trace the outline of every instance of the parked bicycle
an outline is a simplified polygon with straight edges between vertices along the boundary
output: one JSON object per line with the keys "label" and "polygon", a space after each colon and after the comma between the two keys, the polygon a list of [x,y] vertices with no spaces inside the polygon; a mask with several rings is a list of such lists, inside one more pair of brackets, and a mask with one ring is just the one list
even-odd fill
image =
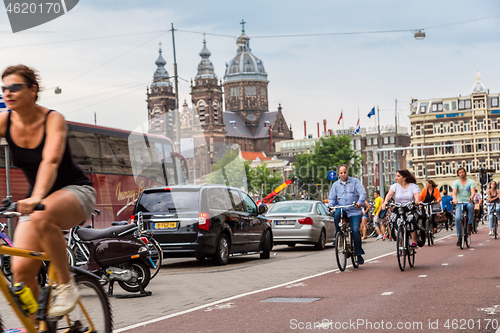
{"label": "parked bicycle", "polygon": [[[71,270],[75,275],[75,280],[81,294],[81,298],[74,310],[65,316],[52,317],[47,314],[53,300],[53,291],[57,285],[55,269],[49,265],[47,283],[40,289],[38,302],[32,297],[17,296],[6,277],[3,271],[0,271],[0,290],[9,305],[27,331],[31,333],[40,332],[54,332],[58,331],[71,332],[98,332],[111,333],[113,325],[111,311],[108,297],[99,283],[97,276],[78,268],[72,266]],[[0,254],[4,255],[24,257],[44,261],[51,260],[46,253],[22,249],[0,243]],[[0,217],[20,216],[14,203],[0,211]],[[35,318],[39,321],[39,329],[36,328],[30,314],[35,314]],[[30,291],[24,286],[22,295],[29,295]],[[0,333],[5,331],[0,317]],[[43,210],[43,206],[37,208]]]}
{"label": "parked bicycle", "polygon": [[459,207],[455,207],[455,209],[462,209],[462,213],[461,217],[459,221],[459,239],[460,247],[462,250],[465,246],[468,248],[470,247],[471,239],[471,232],[469,231],[468,224],[468,211],[467,206],[470,202],[458,202],[457,206],[461,206]]}
{"label": "parked bicycle", "polygon": [[[410,239],[410,234],[407,226],[408,222],[405,220],[403,224],[396,228],[396,253],[400,270],[404,271],[406,267],[406,259],[410,267],[414,267],[415,260],[416,248],[411,246]],[[405,204],[400,204],[390,203],[389,206],[391,206],[395,209],[399,209],[407,207],[413,204],[412,202]]]}
{"label": "parked bicycle", "polygon": [[345,271],[347,263],[347,259],[350,257],[354,268],[358,268],[359,266],[358,260],[355,251],[351,225],[344,215],[343,209],[355,206],[357,204],[353,202],[353,204],[345,206],[338,206],[332,207],[333,211],[337,209],[341,209],[341,218],[339,224],[338,232],[336,236],[335,243],[335,248],[336,258],[338,266],[341,271]]}

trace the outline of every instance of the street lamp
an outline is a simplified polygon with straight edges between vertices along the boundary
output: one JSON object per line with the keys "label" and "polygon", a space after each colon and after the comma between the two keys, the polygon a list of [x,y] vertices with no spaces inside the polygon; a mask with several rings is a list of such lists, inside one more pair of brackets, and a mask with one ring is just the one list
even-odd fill
{"label": "street lamp", "polygon": [[425,32],[423,32],[420,28],[419,30],[414,32],[414,38],[417,40],[423,40],[425,37]]}

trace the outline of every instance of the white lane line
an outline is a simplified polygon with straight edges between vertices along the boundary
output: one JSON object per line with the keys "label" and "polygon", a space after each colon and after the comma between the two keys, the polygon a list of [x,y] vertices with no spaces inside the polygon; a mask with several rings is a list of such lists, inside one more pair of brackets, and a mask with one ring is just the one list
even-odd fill
{"label": "white lane line", "polygon": [[459,257],[463,257],[465,255],[462,254],[460,255],[457,256]]}
{"label": "white lane line", "polygon": [[428,276],[426,275],[420,275],[417,277],[422,278],[424,278]]}
{"label": "white lane line", "polygon": [[[127,331],[150,324],[168,319],[209,307],[236,299],[255,294],[271,290],[292,284],[298,283],[306,280],[312,278],[318,277],[327,274],[337,272],[339,271],[339,269],[335,269],[313,275],[277,285],[269,287],[254,291],[244,293],[209,303],[168,315],[143,322],[124,327],[119,329],[114,330],[115,333],[118,333]],[[381,258],[394,255],[396,254],[396,251],[393,251],[380,256],[365,260],[365,264],[372,261],[376,261]],[[448,235],[436,240],[441,240],[454,236],[452,235]],[[347,267],[352,267],[352,265],[348,265]]]}
{"label": "white lane line", "polygon": [[386,296],[391,295],[394,293],[392,292],[385,292],[380,295],[382,296]]}
{"label": "white lane line", "polygon": [[468,249],[471,250],[471,251],[476,249],[473,248]]}
{"label": "white lane line", "polygon": [[444,263],[441,265],[445,266],[448,266],[448,263]]}

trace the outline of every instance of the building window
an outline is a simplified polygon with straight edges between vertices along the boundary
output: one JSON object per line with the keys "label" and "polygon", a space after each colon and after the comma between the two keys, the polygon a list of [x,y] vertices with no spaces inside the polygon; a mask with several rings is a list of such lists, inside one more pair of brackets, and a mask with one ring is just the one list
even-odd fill
{"label": "building window", "polygon": [[245,95],[248,96],[255,96],[256,94],[256,87],[254,86],[246,86],[245,89]]}
{"label": "building window", "polygon": [[433,103],[432,106],[432,112],[442,112],[443,110],[443,103],[441,102],[439,103]]}
{"label": "building window", "polygon": [[470,171],[474,168],[473,167],[472,161],[466,161],[465,166],[465,168],[467,172],[472,172]]}
{"label": "building window", "polygon": [[469,99],[465,100],[459,100],[459,110],[468,109],[472,108],[471,107],[471,100]]}
{"label": "building window", "polygon": [[452,174],[453,172],[452,167],[450,162],[446,162],[445,167],[445,174]]}
{"label": "building window", "polygon": [[452,101],[451,104],[451,110],[457,110],[457,101]]}
{"label": "building window", "polygon": [[202,100],[199,104],[199,116],[200,122],[201,124],[205,124],[205,105],[203,101]]}
{"label": "building window", "polygon": [[442,164],[441,162],[437,162],[435,168],[436,175],[441,175],[443,173],[443,169]]}
{"label": "building window", "polygon": [[483,131],[484,129],[484,120],[482,119],[478,120],[477,121],[477,131]]}
{"label": "building window", "polygon": [[462,142],[458,141],[456,141],[455,144],[454,148],[455,154],[461,154],[462,152]]}
{"label": "building window", "polygon": [[390,143],[393,144],[395,143],[395,137],[390,137]]}
{"label": "building window", "polygon": [[218,123],[218,107],[217,103],[214,103],[213,105],[214,123]]}
{"label": "building window", "polygon": [[426,105],[421,105],[420,108],[420,113],[425,113],[426,111]]}
{"label": "building window", "polygon": [[491,139],[491,147],[490,151],[495,152],[496,152],[500,150],[499,144],[499,140],[498,138],[495,138]]}
{"label": "building window", "polygon": [[498,107],[499,105],[499,99],[498,97],[495,97],[491,98],[491,106],[494,107]]}
{"label": "building window", "polygon": [[470,132],[471,128],[470,123],[470,121],[464,121],[464,132]]}
{"label": "building window", "polygon": [[384,144],[388,144],[389,143],[388,138],[389,137],[384,137]]}
{"label": "building window", "polygon": [[451,132],[450,129],[451,126],[449,122],[447,122],[443,124],[443,132],[445,133],[449,133]]}
{"label": "building window", "polygon": [[453,129],[454,133],[457,133],[461,131],[461,126],[459,125],[461,125],[459,121],[455,121],[453,124]]}
{"label": "building window", "polygon": [[373,138],[373,145],[377,145],[378,143],[378,142],[377,138]]}
{"label": "building window", "polygon": [[434,155],[442,155],[442,147],[434,147]]}
{"label": "building window", "polygon": [[369,138],[367,140],[367,146],[371,146],[372,144],[372,140],[373,139]]}
{"label": "building window", "polygon": [[230,89],[231,97],[238,97],[239,95],[239,87],[233,87]]}
{"label": "building window", "polygon": [[441,132],[441,128],[440,123],[434,123],[434,132],[432,133],[436,134],[440,134]]}
{"label": "building window", "polygon": [[464,152],[467,153],[471,153],[472,151],[472,147],[471,140],[466,140],[465,143],[464,148]]}
{"label": "building window", "polygon": [[500,159],[496,158],[498,159],[493,159],[493,168],[498,171],[500,171]]}
{"label": "building window", "polygon": [[477,142],[477,151],[480,152],[485,151],[485,146],[484,141],[486,140],[482,139],[478,139]]}

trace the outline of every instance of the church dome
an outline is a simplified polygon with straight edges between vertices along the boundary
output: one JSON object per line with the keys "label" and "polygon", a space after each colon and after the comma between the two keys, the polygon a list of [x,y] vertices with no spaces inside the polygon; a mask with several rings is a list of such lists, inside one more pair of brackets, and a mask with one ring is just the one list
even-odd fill
{"label": "church dome", "polygon": [[154,87],[170,86],[172,85],[169,79],[169,75],[167,71],[164,67],[166,64],[166,62],[162,56],[162,51],[160,46],[159,51],[159,55],[155,63],[157,66],[157,68],[153,76],[153,82],[151,86]]}
{"label": "church dome", "polygon": [[254,55],[252,53],[249,44],[250,38],[243,32],[241,36],[237,39],[236,43],[238,47],[236,56],[228,63],[226,63],[226,67],[225,78],[226,82],[231,82],[245,80],[267,81],[267,74],[264,68],[263,62]]}
{"label": "church dome", "polygon": [[473,87],[472,90],[472,94],[482,94],[486,93],[486,90],[484,86],[481,82],[481,76],[478,69],[477,68],[476,78],[476,82]]}
{"label": "church dome", "polygon": [[202,58],[198,66],[198,71],[196,77],[195,75],[195,80],[204,79],[217,79],[217,77],[215,73],[213,64],[212,63],[209,58],[211,54],[209,50],[207,49],[206,44],[206,40],[204,40],[203,43],[203,48],[199,54]]}

